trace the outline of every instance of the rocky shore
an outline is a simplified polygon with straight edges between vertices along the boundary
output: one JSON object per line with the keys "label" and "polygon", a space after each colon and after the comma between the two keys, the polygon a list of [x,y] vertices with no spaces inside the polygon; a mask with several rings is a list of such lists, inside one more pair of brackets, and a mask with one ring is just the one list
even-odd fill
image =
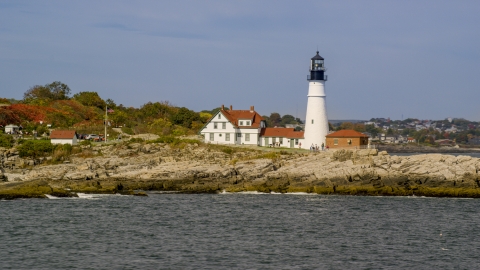
{"label": "rocky shore", "polygon": [[32,197],[43,198],[47,195],[60,196],[76,196],[76,193],[118,193],[136,195],[145,195],[144,191],[170,191],[190,193],[238,192],[245,191],[274,192],[304,192],[326,194],[408,196],[480,197],[480,159],[467,156],[456,156],[441,154],[427,154],[407,156],[390,156],[387,152],[374,149],[368,150],[341,150],[316,153],[286,150],[273,152],[235,147],[187,143],[174,146],[160,143],[120,143],[116,145],[98,146],[85,146],[81,153],[71,156],[61,164],[48,164],[48,158],[34,159],[24,159],[19,157],[15,149],[0,149],[0,199],[10,199]]}

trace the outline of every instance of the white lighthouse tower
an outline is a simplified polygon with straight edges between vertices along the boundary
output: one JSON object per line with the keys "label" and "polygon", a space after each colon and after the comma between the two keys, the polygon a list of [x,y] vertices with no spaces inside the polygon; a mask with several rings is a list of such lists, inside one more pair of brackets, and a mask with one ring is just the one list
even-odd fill
{"label": "white lighthouse tower", "polygon": [[326,107],[325,81],[327,81],[326,75],[324,74],[326,70],[324,66],[324,58],[320,56],[318,50],[317,53],[311,60],[310,69],[310,74],[307,79],[309,81],[309,85],[307,109],[305,122],[304,143],[301,148],[309,149],[312,144],[321,147],[323,142],[325,145],[326,135],[328,135],[329,129]]}

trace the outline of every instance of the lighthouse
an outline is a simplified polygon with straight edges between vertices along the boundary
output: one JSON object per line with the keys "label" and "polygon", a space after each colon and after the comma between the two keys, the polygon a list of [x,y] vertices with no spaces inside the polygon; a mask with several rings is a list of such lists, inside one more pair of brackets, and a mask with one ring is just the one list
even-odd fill
{"label": "lighthouse", "polygon": [[325,144],[326,136],[327,134],[328,136],[329,128],[326,107],[325,81],[327,81],[327,77],[325,74],[324,58],[320,56],[318,50],[316,54],[311,60],[309,71],[310,73],[307,78],[309,82],[308,97],[307,108],[305,121],[304,144],[302,148],[309,149],[312,144],[321,147],[322,143]]}

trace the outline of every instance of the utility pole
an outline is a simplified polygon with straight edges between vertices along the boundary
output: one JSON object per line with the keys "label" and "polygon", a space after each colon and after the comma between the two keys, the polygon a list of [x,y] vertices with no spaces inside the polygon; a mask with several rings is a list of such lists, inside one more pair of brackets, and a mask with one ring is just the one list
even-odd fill
{"label": "utility pole", "polygon": [[105,143],[107,143],[107,122],[108,118],[107,111],[108,109],[106,104],[105,117],[104,125],[105,131],[104,135]]}

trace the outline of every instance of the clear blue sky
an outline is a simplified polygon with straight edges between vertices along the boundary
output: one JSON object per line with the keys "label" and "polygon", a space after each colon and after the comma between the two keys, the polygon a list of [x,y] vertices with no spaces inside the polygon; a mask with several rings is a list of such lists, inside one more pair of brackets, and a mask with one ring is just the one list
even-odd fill
{"label": "clear blue sky", "polygon": [[373,117],[436,119],[459,117],[480,121],[480,1],[257,1],[23,1],[0,1],[0,97],[21,99],[24,92],[34,85],[60,81],[69,85],[73,93],[96,90],[103,99],[111,98],[119,104],[138,107],[147,102],[166,100],[177,106],[184,106],[197,111],[231,105],[236,109],[248,109],[251,104],[261,114],[280,113],[305,118],[308,86],[307,78],[309,61],[318,48],[325,61],[329,80],[326,84],[329,119],[369,119]]}

